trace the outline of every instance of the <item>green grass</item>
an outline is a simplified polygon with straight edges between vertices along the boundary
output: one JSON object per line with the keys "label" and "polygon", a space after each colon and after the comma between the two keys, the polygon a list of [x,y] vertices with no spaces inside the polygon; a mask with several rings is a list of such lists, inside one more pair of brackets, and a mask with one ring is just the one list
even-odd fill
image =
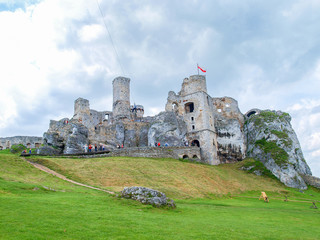
{"label": "green grass", "polygon": [[283,185],[279,181],[250,174],[250,175],[243,171],[239,171],[240,164],[231,164],[216,166],[212,166],[170,159],[159,159],[137,158],[124,157],[94,158],[88,159],[39,157],[32,159],[74,180],[91,185],[113,191],[121,191],[124,187],[135,186],[143,186],[155,189],[164,192],[169,198],[209,198],[230,193],[237,194],[246,191],[250,191],[263,189],[275,192],[283,190]]}
{"label": "green grass", "polygon": [[[83,167],[88,167],[91,163],[93,173],[102,173],[98,169],[102,166],[111,168],[106,172],[115,174],[114,179],[118,179],[117,171],[130,161],[128,173],[135,174],[132,179],[148,182],[141,176],[152,167],[163,168],[157,172],[160,175],[167,171],[170,182],[173,178],[169,178],[169,174],[190,174],[184,178],[190,188],[198,183],[186,181],[189,177],[204,184],[211,179],[216,179],[209,174],[218,176],[221,192],[211,192],[215,197],[205,197],[197,198],[189,194],[190,199],[184,199],[185,193],[175,199],[177,206],[176,210],[158,209],[130,200],[126,200],[113,197],[105,193],[73,185],[36,169],[13,154],[1,152],[0,157],[0,239],[318,239],[320,235],[320,210],[310,208],[311,202],[282,202],[285,194],[291,199],[313,199],[320,200],[320,190],[310,189],[303,193],[296,190],[287,188],[272,179],[260,177],[238,170],[242,163],[231,165],[224,165],[215,167],[162,159],[148,159],[153,163],[149,166],[144,166],[146,159],[126,158],[95,159],[51,159],[59,168],[63,167],[63,160],[67,166],[75,164],[73,172],[68,166],[64,170],[74,175]],[[245,183],[250,184],[250,178],[254,182],[263,181],[259,189],[238,191],[238,194],[222,194],[228,183],[234,187]],[[266,191],[271,200],[269,204],[252,197],[259,197],[261,190],[268,186],[275,191]],[[99,177],[93,178],[89,173],[80,179],[100,185]],[[182,171],[174,171],[168,167],[182,167]],[[125,180],[130,176],[122,175]],[[195,174],[202,174],[198,179]],[[45,186],[54,190],[46,190]],[[168,183],[168,189],[173,187]],[[184,179],[180,175],[177,179]],[[124,169],[121,174],[127,173]]]}

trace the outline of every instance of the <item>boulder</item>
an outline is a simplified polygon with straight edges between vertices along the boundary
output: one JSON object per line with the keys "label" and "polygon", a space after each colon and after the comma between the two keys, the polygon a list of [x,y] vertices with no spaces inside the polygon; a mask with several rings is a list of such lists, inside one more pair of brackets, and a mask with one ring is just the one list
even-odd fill
{"label": "boulder", "polygon": [[262,162],[269,171],[287,186],[302,189],[306,189],[307,187],[306,183],[300,175],[313,175],[303,156],[299,142],[295,133],[290,123],[291,119],[290,114],[279,111],[274,111],[267,110],[263,111],[259,111],[259,113],[251,115],[246,119],[245,130],[247,137],[247,156],[253,158]]}
{"label": "boulder", "polygon": [[77,123],[72,123],[70,124],[72,127],[72,132],[70,132],[66,141],[66,143],[64,151],[65,154],[71,154],[80,153],[84,151],[84,145],[88,145],[89,144],[88,135],[89,132],[87,128],[83,124]]}
{"label": "boulder", "polygon": [[156,207],[166,207],[175,208],[176,206],[173,200],[167,198],[165,194],[161,192],[149,188],[143,187],[125,187],[123,191],[121,193],[121,197],[128,199],[132,199],[140,202],[144,204],[148,204],[153,206]]}

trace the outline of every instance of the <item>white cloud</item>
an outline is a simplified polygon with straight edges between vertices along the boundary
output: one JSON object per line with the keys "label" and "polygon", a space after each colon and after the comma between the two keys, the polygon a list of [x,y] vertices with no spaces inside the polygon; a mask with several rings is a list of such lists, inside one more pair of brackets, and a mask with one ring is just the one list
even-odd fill
{"label": "white cloud", "polygon": [[104,30],[105,32],[106,30],[100,25],[96,24],[92,24],[90,25],[86,25],[81,28],[78,33],[79,38],[80,36],[81,41],[85,42],[89,42],[97,39],[101,37],[102,34],[105,34]]}
{"label": "white cloud", "polygon": [[304,16],[307,12],[307,14],[311,11],[319,7],[320,5],[320,1],[316,0],[310,0],[306,1],[304,0],[294,1],[290,8],[289,8],[282,11],[283,16],[286,17],[294,19],[297,19]]}
{"label": "white cloud", "polygon": [[163,21],[164,14],[162,10],[158,5],[158,9],[152,8],[151,7],[147,5],[145,6],[137,9],[134,14],[136,21],[138,21],[142,28],[146,29],[150,29],[150,28],[154,29],[161,25]]}

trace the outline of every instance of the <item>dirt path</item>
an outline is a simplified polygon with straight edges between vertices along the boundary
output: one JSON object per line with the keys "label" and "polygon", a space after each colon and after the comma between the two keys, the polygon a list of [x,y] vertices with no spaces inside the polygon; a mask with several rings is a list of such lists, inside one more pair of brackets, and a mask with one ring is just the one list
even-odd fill
{"label": "dirt path", "polygon": [[113,195],[115,194],[114,192],[102,189],[87,185],[71,180],[66,177],[65,176],[58,173],[40,164],[32,162],[23,157],[22,158],[22,159],[29,163],[38,169],[45,172],[53,175],[59,178],[74,184],[96,190],[105,192]]}

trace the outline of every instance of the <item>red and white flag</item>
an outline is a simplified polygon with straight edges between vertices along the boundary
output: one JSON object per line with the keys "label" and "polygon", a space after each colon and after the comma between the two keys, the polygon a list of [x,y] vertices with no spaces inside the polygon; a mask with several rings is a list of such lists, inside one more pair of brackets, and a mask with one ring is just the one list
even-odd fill
{"label": "red and white flag", "polygon": [[200,69],[202,72],[206,72],[207,71],[201,68],[202,67],[197,66],[199,70]]}

